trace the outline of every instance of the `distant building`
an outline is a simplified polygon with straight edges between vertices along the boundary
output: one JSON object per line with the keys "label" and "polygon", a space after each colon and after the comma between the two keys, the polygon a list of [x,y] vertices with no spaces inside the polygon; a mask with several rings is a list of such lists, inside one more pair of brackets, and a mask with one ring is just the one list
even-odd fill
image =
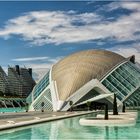
{"label": "distant building", "polygon": [[1,97],[3,95],[8,96],[12,96],[27,97],[32,90],[35,85],[35,82],[33,78],[32,77],[32,70],[30,67],[29,69],[25,68],[20,68],[19,65],[14,66],[16,67],[10,67],[9,65],[8,71],[8,75],[6,75],[6,74],[0,66],[0,93]]}
{"label": "distant building", "polygon": [[0,96],[4,96],[4,95],[9,93],[10,91],[9,90],[9,86],[8,77],[0,65]]}

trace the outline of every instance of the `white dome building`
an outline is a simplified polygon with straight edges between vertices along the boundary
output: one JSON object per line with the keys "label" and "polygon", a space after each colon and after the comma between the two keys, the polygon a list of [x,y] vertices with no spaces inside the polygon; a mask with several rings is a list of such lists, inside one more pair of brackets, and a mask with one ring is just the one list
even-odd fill
{"label": "white dome building", "polygon": [[57,111],[64,111],[69,110],[70,106],[69,102],[72,101],[74,106],[78,106],[84,104],[88,101],[97,101],[103,99],[105,99],[112,103],[113,99],[112,95],[115,93],[117,97],[118,105],[122,105],[123,102],[125,102],[127,106],[139,106],[140,104],[139,100],[140,96],[140,69],[134,65],[134,56],[128,58],[124,58],[124,57],[113,52],[102,50],[85,50],[87,51],[82,51],[71,55],[61,60],[53,66],[49,72],[42,78],[34,88],[29,97],[28,95],[27,101],[30,105],[31,110],[41,110],[41,103],[43,102],[45,103],[44,108],[48,110]]}

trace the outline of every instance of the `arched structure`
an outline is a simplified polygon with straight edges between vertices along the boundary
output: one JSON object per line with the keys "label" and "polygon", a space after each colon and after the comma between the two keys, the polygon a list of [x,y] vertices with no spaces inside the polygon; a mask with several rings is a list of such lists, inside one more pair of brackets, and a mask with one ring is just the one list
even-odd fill
{"label": "arched structure", "polygon": [[[122,56],[113,52],[108,51],[104,50],[89,50],[85,51],[82,51],[71,55],[61,60],[53,66],[49,72],[42,78],[34,88],[32,92],[28,98],[27,97],[27,102],[30,103],[30,110],[37,110],[41,108],[41,102],[45,102],[45,108],[49,110],[56,111],[60,110],[65,111],[70,108],[69,101],[73,101],[74,106],[84,103],[87,101],[97,100],[103,98],[107,98],[110,102],[114,101],[111,95],[115,93],[117,95],[117,99],[120,106],[124,100],[127,105],[132,105],[139,104],[138,98],[139,94],[138,93],[140,89],[140,69],[131,61],[131,57],[129,58],[125,58]],[[90,91],[94,89],[94,93]]]}

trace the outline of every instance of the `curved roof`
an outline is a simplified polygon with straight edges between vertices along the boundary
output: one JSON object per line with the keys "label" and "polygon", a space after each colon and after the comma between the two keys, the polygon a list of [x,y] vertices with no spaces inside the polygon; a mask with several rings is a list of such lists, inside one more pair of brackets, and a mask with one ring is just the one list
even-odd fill
{"label": "curved roof", "polygon": [[104,50],[85,50],[87,51],[82,51],[71,55],[63,59],[54,65],[52,69],[52,79],[57,82],[57,86],[59,97],[59,99],[64,101],[69,97],[76,91],[81,87],[92,79],[96,79],[95,78],[99,79],[103,77],[106,73],[116,65],[122,61],[126,59],[125,58],[113,52],[108,51]]}

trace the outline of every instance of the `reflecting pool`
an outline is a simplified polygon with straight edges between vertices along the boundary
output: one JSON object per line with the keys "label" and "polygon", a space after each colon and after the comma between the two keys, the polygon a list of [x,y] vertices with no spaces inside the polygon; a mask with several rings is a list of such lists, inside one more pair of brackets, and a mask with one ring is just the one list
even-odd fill
{"label": "reflecting pool", "polygon": [[131,139],[135,139],[139,140],[140,138],[140,113],[139,111],[139,116],[137,120],[137,122],[135,126],[123,127],[106,127],[82,126],[79,123],[79,119],[86,116],[91,117],[89,116],[94,116],[94,114],[92,114],[65,119],[62,120],[45,123],[40,124],[31,126],[14,129],[9,130],[0,132],[0,139],[5,140],[12,139],[19,140],[23,139],[30,140],[36,139],[55,140],[68,140],[83,140],[81,139],[90,140],[90,139],[94,140],[98,139],[103,140],[111,140],[118,139],[122,140]]}
{"label": "reflecting pool", "polygon": [[0,108],[0,112],[2,113],[5,112],[3,113],[8,112],[24,112],[25,110],[25,108],[23,107],[16,107],[14,108]]}

